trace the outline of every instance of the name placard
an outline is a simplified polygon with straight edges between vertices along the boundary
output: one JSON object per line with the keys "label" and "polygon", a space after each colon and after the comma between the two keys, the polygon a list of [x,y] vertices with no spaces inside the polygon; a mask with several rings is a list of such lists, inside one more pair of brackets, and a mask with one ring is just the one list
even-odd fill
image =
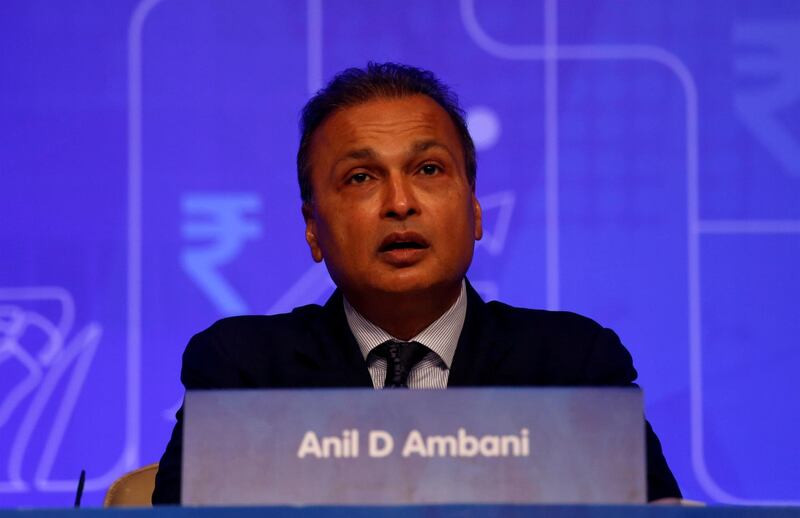
{"label": "name placard", "polygon": [[458,503],[640,503],[646,502],[644,428],[641,392],[636,389],[519,388],[490,389],[406,390],[336,389],[331,390],[189,391],[185,404],[182,500],[185,505],[282,505],[319,504],[355,505]]}

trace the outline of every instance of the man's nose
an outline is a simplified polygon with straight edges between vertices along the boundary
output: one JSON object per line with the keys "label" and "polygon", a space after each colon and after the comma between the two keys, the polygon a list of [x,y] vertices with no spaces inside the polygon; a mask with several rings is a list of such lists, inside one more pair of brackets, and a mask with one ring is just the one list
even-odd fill
{"label": "man's nose", "polygon": [[389,175],[388,179],[385,185],[383,216],[402,220],[412,215],[419,214],[420,210],[414,191],[411,178],[405,174],[399,173]]}

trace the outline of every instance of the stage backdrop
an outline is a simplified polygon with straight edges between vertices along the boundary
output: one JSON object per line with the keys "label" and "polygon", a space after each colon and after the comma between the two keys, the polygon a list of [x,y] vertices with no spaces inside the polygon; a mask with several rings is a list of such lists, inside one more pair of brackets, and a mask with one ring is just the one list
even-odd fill
{"label": "stage backdrop", "polygon": [[523,306],[577,311],[615,329],[633,354],[645,392],[646,409],[686,496],[700,500],[741,503],[800,502],[800,346],[800,276],[800,2],[755,0],[578,0],[304,1],[223,0],[69,1],[4,0],[0,5],[0,501],[3,506],[71,505],[79,470],[87,469],[86,503],[97,505],[110,482],[126,470],[159,460],[183,394],[178,380],[181,352],[191,335],[227,314],[283,312],[301,304],[323,302],[333,288],[323,266],[313,264],[305,244],[294,165],[299,107],[336,71],[372,60],[405,62],[432,69],[460,94],[479,153],[478,193],[484,208],[485,228],[469,277],[484,297]]}

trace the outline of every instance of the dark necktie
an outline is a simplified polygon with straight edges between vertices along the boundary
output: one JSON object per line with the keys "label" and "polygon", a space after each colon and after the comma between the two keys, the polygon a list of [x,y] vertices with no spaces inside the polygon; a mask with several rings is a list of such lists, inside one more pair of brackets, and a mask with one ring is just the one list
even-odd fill
{"label": "dark necktie", "polygon": [[387,363],[387,369],[384,388],[408,388],[408,379],[411,369],[425,357],[430,350],[425,346],[416,342],[401,342],[393,340],[389,340],[376,347],[373,352],[377,355],[386,359]]}

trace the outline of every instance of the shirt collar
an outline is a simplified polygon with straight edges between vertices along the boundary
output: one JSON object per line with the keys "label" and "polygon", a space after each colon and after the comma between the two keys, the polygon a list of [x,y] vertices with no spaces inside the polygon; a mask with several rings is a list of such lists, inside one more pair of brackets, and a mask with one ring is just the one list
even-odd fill
{"label": "shirt collar", "polygon": [[[461,291],[455,303],[441,316],[421,332],[410,340],[420,343],[435,352],[449,369],[452,362],[465,319],[467,306],[466,285],[462,279]],[[374,348],[389,340],[403,341],[394,337],[362,316],[343,296],[345,314],[350,328],[365,359]]]}

